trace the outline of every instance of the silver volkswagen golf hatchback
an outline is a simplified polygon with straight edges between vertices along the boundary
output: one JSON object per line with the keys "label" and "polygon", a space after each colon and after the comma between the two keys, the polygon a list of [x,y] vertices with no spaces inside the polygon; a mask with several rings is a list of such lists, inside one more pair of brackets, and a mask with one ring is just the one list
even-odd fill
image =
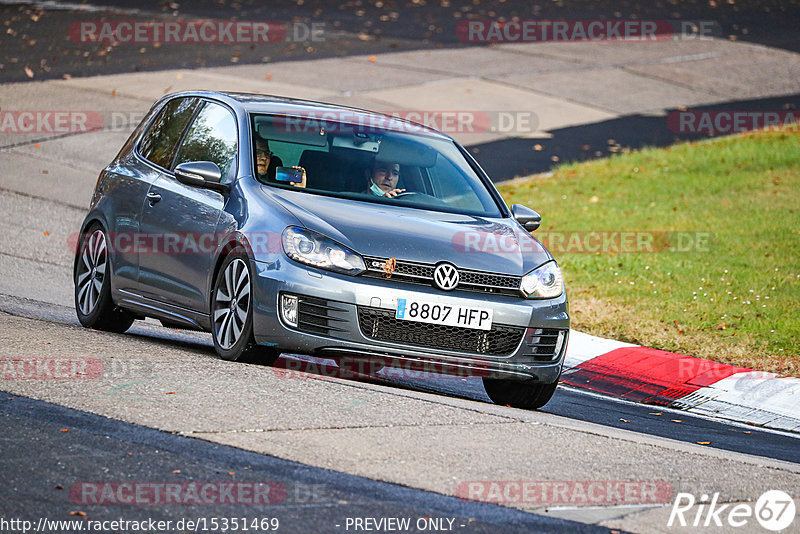
{"label": "silver volkswagen golf hatchback", "polygon": [[152,317],[171,327],[211,331],[216,352],[224,359],[274,362],[282,351],[338,359],[345,357],[440,366],[443,371],[478,375],[494,403],[536,409],[551,400],[560,375],[569,333],[568,304],[560,269],[550,253],[529,233],[539,227],[540,215],[526,206],[514,205],[509,209],[485,173],[465,149],[448,136],[419,124],[354,108],[254,94],[203,92],[184,92],[164,96],[152,108],[110,164],[100,174],[81,231],[74,264],[75,304],[80,323],[88,327],[122,333],[137,319]]}

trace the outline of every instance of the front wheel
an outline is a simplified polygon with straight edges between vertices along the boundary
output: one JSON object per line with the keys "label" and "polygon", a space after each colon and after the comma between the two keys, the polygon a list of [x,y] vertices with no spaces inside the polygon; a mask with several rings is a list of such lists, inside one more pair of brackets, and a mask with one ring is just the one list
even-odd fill
{"label": "front wheel", "polygon": [[253,312],[254,304],[252,292],[252,278],[248,258],[244,253],[236,251],[226,257],[217,275],[211,297],[212,335],[216,351],[223,360],[254,362],[261,360],[271,364],[277,357],[277,353],[256,344],[253,332]]}
{"label": "front wheel", "polygon": [[78,259],[74,274],[75,298],[76,313],[81,324],[86,327],[118,333],[125,332],[134,321],[133,315],[115,306],[111,298],[110,281],[111,272],[109,251],[105,232],[99,224],[92,224],[81,236]]}
{"label": "front wheel", "polygon": [[487,394],[495,404],[525,409],[538,409],[547,404],[552,397],[558,385],[558,381],[551,384],[545,384],[536,382],[483,378],[483,383]]}

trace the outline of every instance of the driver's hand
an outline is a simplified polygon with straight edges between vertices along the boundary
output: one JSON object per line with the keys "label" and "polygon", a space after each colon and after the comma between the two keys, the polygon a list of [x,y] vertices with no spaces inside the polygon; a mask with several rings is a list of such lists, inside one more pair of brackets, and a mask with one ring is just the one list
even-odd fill
{"label": "driver's hand", "polygon": [[384,196],[390,198],[396,197],[397,195],[406,191],[406,189],[401,189],[395,188],[385,193]]}

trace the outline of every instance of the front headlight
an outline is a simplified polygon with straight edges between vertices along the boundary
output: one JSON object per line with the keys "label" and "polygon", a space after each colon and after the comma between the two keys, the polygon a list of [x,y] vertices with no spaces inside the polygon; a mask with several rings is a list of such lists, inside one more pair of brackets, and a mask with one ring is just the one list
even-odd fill
{"label": "front headlight", "polygon": [[345,274],[356,275],[366,270],[366,266],[362,258],[352,250],[319,233],[304,228],[291,226],[285,229],[282,235],[282,244],[285,255],[298,262],[315,267]]}
{"label": "front headlight", "polygon": [[564,287],[562,273],[555,261],[551,261],[528,273],[522,279],[520,285],[520,290],[526,298],[554,298],[559,296],[563,293]]}

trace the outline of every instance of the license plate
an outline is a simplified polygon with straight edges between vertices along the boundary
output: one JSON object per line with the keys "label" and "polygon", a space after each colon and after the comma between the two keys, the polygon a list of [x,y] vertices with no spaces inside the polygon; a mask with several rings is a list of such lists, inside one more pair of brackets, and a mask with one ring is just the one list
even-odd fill
{"label": "license plate", "polygon": [[456,306],[448,305],[441,303],[413,299],[399,298],[397,305],[395,318],[403,320],[484,330],[491,330],[493,310],[487,308]]}

